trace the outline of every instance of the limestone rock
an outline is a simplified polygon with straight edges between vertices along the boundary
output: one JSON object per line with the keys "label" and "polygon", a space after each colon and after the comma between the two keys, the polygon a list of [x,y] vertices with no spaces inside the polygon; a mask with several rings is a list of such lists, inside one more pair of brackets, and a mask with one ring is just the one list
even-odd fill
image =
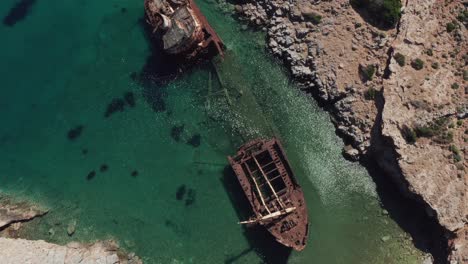
{"label": "limestone rock", "polygon": [[77,222],[75,221],[77,220],[73,220],[68,224],[67,229],[67,233],[70,237],[71,236],[75,233],[76,229]]}
{"label": "limestone rock", "polygon": [[142,264],[141,260],[133,254],[125,254],[118,251],[118,247],[116,243],[112,241],[105,241],[87,245],[83,244],[73,243],[63,246],[53,244],[40,240],[34,241],[19,239],[0,238],[0,250],[2,254],[1,260],[2,264],[13,264],[20,263],[41,264],[45,263],[66,264],[90,263],[115,264]]}
{"label": "limestone rock", "polygon": [[30,220],[38,216],[46,214],[48,210],[37,205],[35,205],[29,202],[23,201],[15,200],[3,194],[0,194],[0,229],[9,225],[16,222],[25,221]]}

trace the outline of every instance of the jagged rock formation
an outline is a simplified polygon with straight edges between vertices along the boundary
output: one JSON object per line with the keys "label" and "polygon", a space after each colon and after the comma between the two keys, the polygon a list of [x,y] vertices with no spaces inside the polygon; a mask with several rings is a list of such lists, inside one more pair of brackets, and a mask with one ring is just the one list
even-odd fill
{"label": "jagged rock formation", "polygon": [[0,194],[0,230],[1,230],[14,223],[28,221],[36,217],[41,216],[47,213],[47,209],[32,204],[24,201],[16,201],[6,196]]}
{"label": "jagged rock formation", "polygon": [[[421,197],[433,210],[440,224],[455,233],[468,225],[468,177],[466,173],[467,165],[465,157],[467,150],[464,135],[468,125],[457,120],[456,114],[463,114],[467,107],[466,92],[463,88],[452,87],[464,83],[463,76],[456,74],[466,68],[468,47],[466,28],[460,23],[459,32],[447,32],[446,25],[454,19],[450,15],[460,3],[455,2],[444,4],[434,1],[410,1],[407,5],[400,23],[399,33],[393,43],[393,54],[402,54],[413,62],[418,58],[426,64],[421,70],[409,65],[401,67],[393,57],[389,64],[390,78],[384,81],[384,100],[382,135],[387,138],[395,152],[395,158],[401,171],[401,175],[407,182],[411,192]],[[425,132],[420,130],[429,128],[438,120],[446,123],[429,138],[407,139],[413,135]],[[461,263],[468,260],[468,253],[466,250],[463,261],[461,255],[456,259]]]}
{"label": "jagged rock formation", "polygon": [[27,263],[35,264],[52,263],[64,263],[68,264],[89,263],[116,264],[140,264],[143,262],[139,258],[132,254],[128,255],[124,255],[118,251],[118,246],[112,241],[97,242],[93,244],[86,245],[78,243],[71,243],[64,246],[48,243],[42,240],[34,241],[19,239],[0,238],[0,249],[2,253],[2,263],[6,264]]}
{"label": "jagged rock formation", "polygon": [[[0,237],[0,250],[1,254],[0,261],[3,264],[28,263],[32,264],[55,263],[60,264],[91,263],[114,264],[141,264],[142,262],[134,253],[128,254],[121,251],[115,241],[102,241],[90,244],[83,244],[74,242],[64,246],[48,243],[42,240],[36,241]],[[20,228],[22,222],[26,222],[47,213],[47,210],[40,207],[29,202],[13,200],[7,196],[0,194],[0,231],[7,231],[6,236],[10,236]]]}
{"label": "jagged rock formation", "polygon": [[[284,0],[252,0],[235,8],[248,23],[266,31],[269,50],[285,62],[295,79],[304,90],[313,94],[331,113],[338,132],[348,145],[344,149],[344,155],[354,161],[366,155],[376,160],[385,171],[394,178],[404,192],[420,201],[448,232],[449,240],[453,250],[449,258],[454,263],[467,263],[468,182],[466,157],[467,153],[467,111],[466,88],[468,56],[467,51],[466,9],[460,1],[440,1],[432,0],[402,1],[403,7],[402,18],[396,29],[383,31],[371,26],[352,8],[347,0],[328,1]],[[459,16],[465,9],[465,18]]]}

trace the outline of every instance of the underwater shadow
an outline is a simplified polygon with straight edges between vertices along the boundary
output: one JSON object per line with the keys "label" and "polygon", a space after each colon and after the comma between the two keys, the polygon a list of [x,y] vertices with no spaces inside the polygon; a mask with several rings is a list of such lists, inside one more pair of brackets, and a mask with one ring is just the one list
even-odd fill
{"label": "underwater shadow", "polygon": [[[249,227],[243,225],[243,231],[244,235],[249,243],[250,247],[232,256],[230,256],[223,262],[227,264],[234,263],[242,263],[242,257],[253,251],[266,263],[271,264],[286,264],[291,253],[292,249],[286,247],[277,242],[274,238],[263,226],[257,225]],[[248,219],[252,213],[249,203],[243,192],[234,172],[230,166],[226,166],[223,171],[222,183],[236,211],[236,213],[240,220]]]}
{"label": "underwater shadow", "polygon": [[164,112],[166,109],[165,99],[167,95],[165,87],[179,76],[182,71],[181,68],[181,62],[175,57],[167,55],[160,46],[154,35],[150,26],[146,23],[145,18],[140,18],[138,23],[150,48],[150,55],[146,58],[145,63],[141,68],[139,72],[135,72],[130,74],[131,79],[143,88],[142,95],[154,112]]}
{"label": "underwater shadow", "polygon": [[[402,182],[400,186],[392,176],[384,172],[382,168],[378,166],[374,156],[386,152],[381,150],[376,151],[376,146],[381,146],[391,143],[385,141],[390,139],[383,138],[381,128],[382,114],[384,103],[384,99],[380,91],[376,96],[375,102],[378,112],[374,126],[371,133],[371,150],[368,156],[363,158],[360,162],[365,168],[376,184],[376,190],[380,198],[382,206],[388,211],[388,215],[407,233],[412,237],[413,243],[418,249],[424,252],[429,253],[433,256],[435,264],[442,264],[446,262],[448,256],[447,239],[445,230],[437,221],[434,217],[430,217],[425,209],[425,204],[420,197],[411,197],[405,194],[407,186],[407,182]],[[395,163],[393,167],[399,168],[396,163],[396,153],[389,153],[394,149],[388,149],[388,163]],[[402,174],[402,171],[395,171],[396,174]]]}
{"label": "underwater shadow", "polygon": [[3,19],[3,23],[5,26],[12,27],[17,23],[25,19],[29,14],[30,13],[33,6],[36,2],[36,0],[20,0],[10,9],[8,13]]}
{"label": "underwater shadow", "polygon": [[146,58],[145,63],[138,72],[134,72],[130,74],[130,78],[136,83],[140,85],[143,89],[142,94],[144,99],[150,106],[154,112],[162,112],[166,111],[166,105],[165,100],[167,96],[166,86],[184,74],[189,74],[195,70],[202,68],[209,68],[209,61],[202,58],[188,61],[184,56],[180,56],[168,54],[164,51],[161,45],[161,42],[153,32],[153,30],[150,25],[146,23],[145,18],[140,18],[138,23],[150,48],[150,55]]}

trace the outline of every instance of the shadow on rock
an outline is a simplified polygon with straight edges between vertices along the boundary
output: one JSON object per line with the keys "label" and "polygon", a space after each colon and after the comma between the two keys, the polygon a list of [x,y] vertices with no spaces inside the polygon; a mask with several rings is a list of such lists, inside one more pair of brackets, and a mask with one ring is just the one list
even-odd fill
{"label": "shadow on rock", "polygon": [[[430,217],[425,209],[427,205],[421,197],[417,197],[409,192],[406,180],[405,180],[396,160],[397,154],[391,146],[391,139],[382,136],[381,126],[384,101],[382,93],[378,93],[375,98],[375,102],[378,112],[374,126],[371,133],[371,147],[370,154],[362,159],[361,162],[375,182],[377,187],[377,192],[380,198],[382,205],[388,212],[390,217],[406,232],[411,235],[413,242],[416,247],[424,252],[429,253],[433,256],[435,264],[439,264],[446,263],[448,253],[446,232],[435,217]],[[378,164],[374,157],[378,157],[385,160],[385,164],[394,170],[392,174],[386,173],[376,164]]]}

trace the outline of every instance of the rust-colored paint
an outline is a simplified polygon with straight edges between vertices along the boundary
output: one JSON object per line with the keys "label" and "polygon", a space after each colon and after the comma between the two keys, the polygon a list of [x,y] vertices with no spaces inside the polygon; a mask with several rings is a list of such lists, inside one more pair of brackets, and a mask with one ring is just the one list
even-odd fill
{"label": "rust-colored paint", "polygon": [[[193,0],[183,0],[179,1],[167,0],[145,0],[144,7],[145,5],[146,21],[151,26],[154,34],[157,39],[162,40],[167,32],[175,25],[185,31],[190,33],[190,35],[180,39],[175,43],[169,47],[164,47],[165,53],[182,56],[189,60],[199,59],[201,57],[211,57],[217,55],[224,56],[224,45],[222,41],[208,22],[206,18],[201,12]],[[189,17],[182,18],[173,16],[180,10],[185,9],[189,12]]]}
{"label": "rust-colored paint", "polygon": [[254,216],[248,222],[263,225],[276,239],[280,243],[301,252],[306,246],[308,235],[308,218],[307,209],[303,193],[294,176],[282,146],[278,139],[274,138],[269,140],[258,139],[250,142],[240,147],[235,157],[228,156],[228,159],[246,196],[250,203]]}

